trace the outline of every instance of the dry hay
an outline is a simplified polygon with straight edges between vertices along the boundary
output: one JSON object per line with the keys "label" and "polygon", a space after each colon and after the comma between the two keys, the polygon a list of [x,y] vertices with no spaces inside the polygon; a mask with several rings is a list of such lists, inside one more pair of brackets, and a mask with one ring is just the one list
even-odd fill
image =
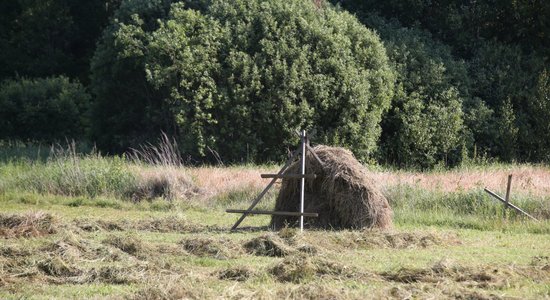
{"label": "dry hay", "polygon": [[377,248],[401,249],[422,248],[426,248],[431,246],[450,245],[459,245],[462,243],[455,234],[447,233],[419,232],[393,232],[374,230],[364,230],[357,232],[345,232],[338,235],[332,235],[331,238],[335,243],[347,248],[352,247]]}
{"label": "dry hay", "polygon": [[1,246],[0,247],[0,257],[12,258],[15,257],[22,257],[31,255],[31,251],[30,250],[25,248],[21,248],[20,246],[12,245],[3,245]]}
{"label": "dry hay", "polygon": [[64,260],[58,256],[52,256],[40,261],[37,265],[38,269],[46,275],[57,277],[69,277],[78,276],[82,274],[82,270],[81,270],[73,264]]}
{"label": "dry hay", "polygon": [[374,275],[361,272],[352,267],[341,264],[341,263],[324,258],[314,258],[302,254],[287,256],[269,270],[271,274],[275,276],[276,279],[282,282],[290,282],[299,283],[307,281],[315,277],[329,277],[333,279],[349,278],[353,278],[356,280],[361,277],[367,277],[372,279]]}
{"label": "dry hay", "polygon": [[98,219],[96,220],[85,218],[76,219],[73,223],[76,227],[88,232],[101,231],[117,231],[134,230],[165,233],[171,232],[188,233],[195,233],[209,231],[225,231],[226,227],[213,226],[198,224],[191,222],[180,216],[167,216],[167,217],[128,221],[129,220],[106,220]]}
{"label": "dry hay", "polygon": [[138,300],[144,299],[153,300],[199,299],[203,299],[214,298],[207,286],[202,281],[198,281],[178,275],[171,275],[169,276],[160,276],[151,278],[144,284],[142,289],[131,295],[125,297],[125,299]]}
{"label": "dry hay", "polygon": [[157,168],[159,169],[154,169],[142,171],[139,174],[138,183],[133,190],[129,192],[129,196],[133,201],[138,202],[144,200],[150,200],[161,197],[170,201],[177,199],[189,199],[197,196],[203,193],[199,188],[195,186],[191,178],[186,174],[175,168]]}
{"label": "dry hay", "polygon": [[319,251],[316,247],[304,241],[303,236],[297,236],[291,231],[284,229],[277,235],[272,233],[259,236],[248,241],[243,244],[244,249],[249,253],[260,256],[277,257],[284,257],[292,254],[303,253],[313,255],[318,253]]}
{"label": "dry hay", "polygon": [[0,237],[7,238],[30,237],[35,237],[57,233],[57,221],[55,217],[49,213],[39,212],[29,212],[31,213],[19,214],[0,214]]}
{"label": "dry hay", "polygon": [[243,245],[247,252],[260,256],[279,257],[283,257],[295,252],[296,251],[286,244],[284,240],[278,236],[273,234],[266,234],[261,236],[254,238]]}
{"label": "dry hay", "polygon": [[254,271],[250,268],[243,266],[239,266],[235,267],[231,267],[217,272],[217,277],[220,279],[224,280],[245,281],[247,280],[254,275]]}
{"label": "dry hay", "polygon": [[422,268],[418,269],[410,268],[402,268],[393,272],[383,272],[378,275],[389,281],[409,284],[422,283],[426,283],[438,285],[442,282],[453,282],[458,284],[462,287],[469,288],[496,289],[510,286],[511,282],[516,282],[525,278],[543,283],[550,281],[550,269],[541,268],[537,265],[520,266],[514,265],[496,266],[492,265],[473,267],[462,266],[451,260],[445,259],[438,262],[429,268]]}
{"label": "dry hay", "polygon": [[547,283],[550,279],[550,269],[546,270],[538,264],[525,266],[509,265],[498,266],[490,265],[472,267],[468,266],[462,266],[451,260],[445,259],[427,268],[402,268],[396,271],[378,273],[383,279],[398,284],[389,289],[387,297],[403,299],[420,298],[461,299],[502,299],[497,295],[487,292],[487,290],[496,290],[505,289],[518,284],[526,279],[541,283]]}
{"label": "dry hay", "polygon": [[127,221],[123,220],[116,220],[118,221],[110,220],[104,220],[100,219],[94,220],[87,218],[78,218],[73,221],[73,224],[84,231],[89,232],[102,231],[100,230],[111,231],[123,231],[127,229],[129,225]]}
{"label": "dry hay", "polygon": [[364,295],[353,297],[348,291],[345,287],[341,286],[337,288],[330,287],[323,283],[316,283],[301,284],[296,287],[289,286],[285,286],[281,289],[277,291],[277,295],[276,299],[291,299],[314,300],[328,300],[347,299],[345,300],[354,299],[360,299],[371,298]]}
{"label": "dry hay", "polygon": [[147,256],[151,251],[151,247],[135,236],[128,234],[123,235],[111,235],[104,239],[102,243],[106,245],[112,246],[124,252],[139,258],[143,258]]}
{"label": "dry hay", "polygon": [[[322,166],[309,151],[306,158],[306,174],[316,174],[318,178],[306,180],[305,193],[305,204],[304,211],[320,213],[318,218],[306,218],[307,225],[313,227],[341,229],[346,228],[356,229],[361,228],[380,228],[384,229],[392,227],[392,211],[387,200],[372,181],[363,166],[358,162],[350,151],[343,148],[324,146],[320,145],[313,149],[323,162]],[[290,179],[284,179],[274,208],[278,211],[299,211],[300,180]],[[282,228],[287,224],[295,224],[299,218],[292,216],[273,216],[271,220],[271,227],[278,229]],[[294,174],[300,174],[300,162],[294,162],[285,173]]]}
{"label": "dry hay", "polygon": [[217,239],[206,237],[197,237],[195,238],[187,238],[183,239],[180,243],[187,252],[194,255],[201,257],[210,257],[223,260],[238,257],[242,252],[242,248],[232,240],[225,238],[221,238]]}

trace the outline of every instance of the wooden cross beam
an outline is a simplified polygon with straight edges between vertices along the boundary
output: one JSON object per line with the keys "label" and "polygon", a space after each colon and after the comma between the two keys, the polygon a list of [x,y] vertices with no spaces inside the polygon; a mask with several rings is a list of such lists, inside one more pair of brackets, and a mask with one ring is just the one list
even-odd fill
{"label": "wooden cross beam", "polygon": [[507,187],[506,194],[505,198],[503,198],[497,194],[490,190],[486,188],[484,188],[485,191],[496,199],[504,203],[505,204],[505,208],[511,208],[523,214],[536,221],[538,221],[538,220],[526,212],[521,209],[510,202],[510,194],[512,177],[511,173],[508,177]]}

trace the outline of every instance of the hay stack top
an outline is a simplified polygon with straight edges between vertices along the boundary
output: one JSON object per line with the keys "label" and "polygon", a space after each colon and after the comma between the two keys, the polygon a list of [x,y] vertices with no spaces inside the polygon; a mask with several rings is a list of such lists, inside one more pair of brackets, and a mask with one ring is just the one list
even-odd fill
{"label": "hay stack top", "polygon": [[[312,227],[341,229],[348,228],[388,228],[392,226],[392,211],[387,200],[379,190],[373,180],[369,177],[366,169],[356,159],[348,149],[319,145],[314,148],[315,153],[323,162],[322,166],[309,152],[306,156],[306,173],[318,175],[315,179],[307,180],[305,188],[305,212],[319,212],[319,217],[315,219],[307,219],[307,226]],[[283,179],[282,185],[276,203],[275,211],[299,211],[299,204],[300,186],[299,181],[290,179]],[[271,226],[276,229],[281,228],[288,224],[293,226],[300,218],[293,216],[272,216]],[[284,173],[300,173],[300,162],[295,162]]]}

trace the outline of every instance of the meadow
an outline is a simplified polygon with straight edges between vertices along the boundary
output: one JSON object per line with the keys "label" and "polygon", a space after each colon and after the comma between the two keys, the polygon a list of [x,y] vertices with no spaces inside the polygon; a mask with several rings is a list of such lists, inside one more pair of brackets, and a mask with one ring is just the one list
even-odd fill
{"label": "meadow", "polygon": [[[78,154],[74,149],[18,158],[5,151],[0,156],[0,299],[100,298],[115,299],[347,299],[384,298],[533,299],[550,298],[550,167],[535,165],[495,164],[465,166],[454,169],[417,172],[368,167],[371,175],[390,202],[394,216],[394,228],[388,231],[366,230],[306,230],[302,233],[293,228],[286,228],[278,232],[268,229],[269,216],[248,216],[237,232],[228,231],[239,216],[225,213],[225,208],[245,208],[268,182],[258,175],[278,170],[278,165],[252,165],[191,167],[159,161],[154,164],[126,157],[108,157],[97,154]],[[507,175],[513,174],[512,201],[538,218],[539,222],[531,221],[510,211],[483,191],[484,186],[504,195]],[[260,203],[260,208],[272,209],[277,193],[277,187]]]}

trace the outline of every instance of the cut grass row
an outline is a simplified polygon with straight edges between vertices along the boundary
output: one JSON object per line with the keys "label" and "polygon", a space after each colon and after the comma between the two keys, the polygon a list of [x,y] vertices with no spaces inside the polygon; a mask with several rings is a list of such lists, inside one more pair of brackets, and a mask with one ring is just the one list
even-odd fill
{"label": "cut grass row", "polygon": [[[363,299],[367,294],[371,298],[455,298],[461,296],[483,298],[518,297],[532,299],[550,296],[550,262],[545,255],[550,241],[536,234],[523,234],[460,229],[450,231],[435,228],[427,229],[399,230],[391,232],[363,231],[307,231],[300,235],[294,230],[284,230],[277,234],[245,230],[235,234],[214,230],[195,230],[204,225],[193,223],[214,212],[197,212],[189,209],[183,214],[134,211],[119,211],[111,216],[110,208],[90,207],[88,213],[93,219],[83,218],[79,206],[56,211],[55,217],[42,213],[35,214],[44,217],[37,225],[50,229],[32,239],[24,238],[0,240],[0,258],[3,262],[0,272],[0,298],[36,298],[115,297],[161,299],[189,298],[266,299],[294,298],[315,299],[324,296],[333,299]],[[213,219],[214,225],[223,226],[226,221]],[[22,211],[29,205],[17,204]],[[50,221],[54,227],[42,226]],[[20,213],[17,218],[23,217],[29,213]]]}

